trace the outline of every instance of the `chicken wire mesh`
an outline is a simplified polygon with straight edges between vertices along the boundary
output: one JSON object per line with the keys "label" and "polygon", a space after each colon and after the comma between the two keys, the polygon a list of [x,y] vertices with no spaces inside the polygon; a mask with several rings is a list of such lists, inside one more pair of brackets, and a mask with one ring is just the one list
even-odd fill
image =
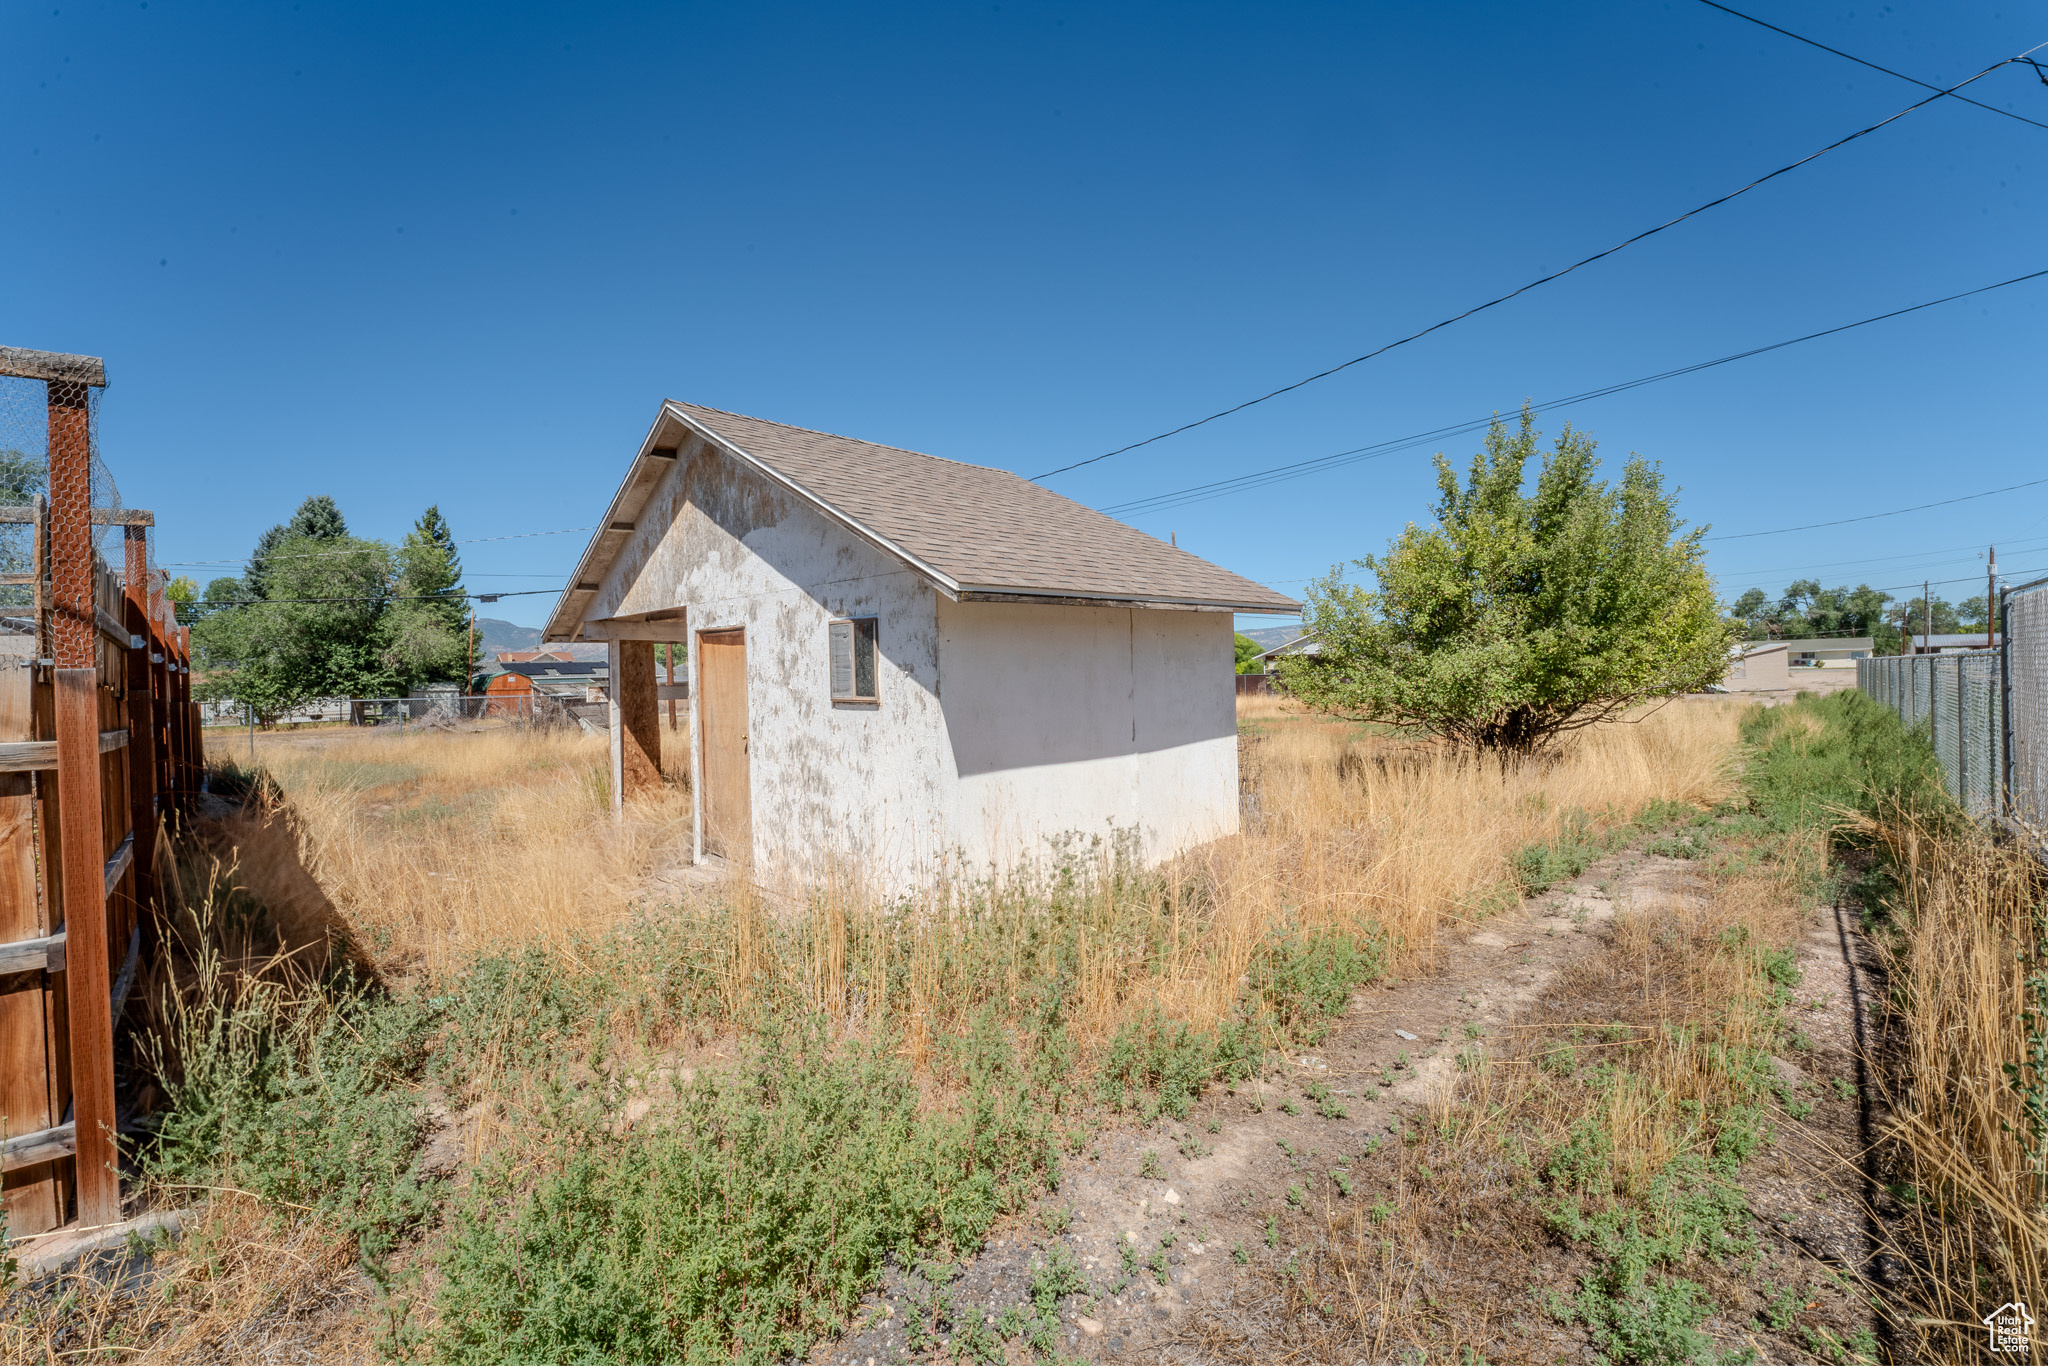
{"label": "chicken wire mesh", "polygon": [[[93,648],[91,624],[75,613],[67,617],[50,613],[52,599],[107,605],[106,571],[120,560],[119,527],[102,515],[123,509],[118,487],[99,451],[99,412],[105,374],[98,360],[0,348],[0,510],[0,620],[0,655],[15,659],[45,653],[61,641],[66,658],[89,658]],[[51,544],[78,544],[81,531],[92,563],[78,564],[50,553]],[[61,468],[75,474],[51,481],[53,441]]]}

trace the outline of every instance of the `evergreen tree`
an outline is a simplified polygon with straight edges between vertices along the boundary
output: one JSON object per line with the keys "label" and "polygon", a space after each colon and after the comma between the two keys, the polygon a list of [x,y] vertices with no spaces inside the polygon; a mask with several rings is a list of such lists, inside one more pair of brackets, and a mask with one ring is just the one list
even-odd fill
{"label": "evergreen tree", "polygon": [[407,689],[429,682],[465,682],[475,671],[469,629],[469,609],[462,589],[459,558],[450,528],[436,505],[425,510],[397,552],[398,570],[395,598],[384,621],[384,662]]}
{"label": "evergreen tree", "polygon": [[281,542],[286,538],[287,531],[283,523],[272,526],[262,534],[251,553],[240,582],[251,596],[261,599],[269,597],[269,580],[272,558]]}
{"label": "evergreen tree", "polygon": [[335,540],[349,536],[345,521],[335,501],[325,494],[307,497],[286,527],[288,535],[317,540]]}
{"label": "evergreen tree", "polygon": [[[270,597],[272,561],[281,542],[291,536],[320,542],[336,540],[348,536],[345,520],[333,499],[325,494],[307,497],[287,523],[275,525],[264,532],[252,552],[241,580],[252,595],[258,598]],[[299,553],[313,553],[310,549]]]}

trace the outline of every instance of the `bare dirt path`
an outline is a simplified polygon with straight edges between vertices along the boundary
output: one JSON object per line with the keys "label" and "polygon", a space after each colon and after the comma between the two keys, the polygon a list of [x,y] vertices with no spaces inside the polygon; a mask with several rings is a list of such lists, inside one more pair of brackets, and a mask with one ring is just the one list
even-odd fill
{"label": "bare dirt path", "polygon": [[[1689,894],[1692,869],[1683,861],[1624,851],[1595,865],[1573,883],[1443,940],[1429,975],[1364,989],[1320,1047],[1288,1053],[1276,1078],[1206,1093],[1185,1123],[1166,1118],[1148,1129],[1124,1122],[1097,1135],[1032,1217],[993,1237],[984,1252],[950,1279],[891,1273],[883,1291],[869,1299],[857,1330],[813,1353],[813,1360],[851,1365],[957,1357],[957,1321],[969,1314],[999,1315],[1003,1307],[1028,1298],[1032,1263],[1056,1240],[1073,1249],[1095,1292],[1093,1304],[1062,1314],[1059,1350],[1071,1356],[1148,1359],[1181,1344],[1191,1310],[1211,1312],[1234,1301],[1242,1284],[1270,1271],[1275,1253],[1286,1251],[1276,1231],[1343,1160],[1365,1185],[1364,1159],[1395,1135],[1426,1121],[1431,1098],[1451,1086],[1462,1050],[1501,1040],[1567,967],[1596,948],[1621,905],[1647,911]],[[956,1327],[948,1333],[933,1308],[936,1294]],[[930,1335],[906,1322],[923,1314]]]}
{"label": "bare dirt path", "polygon": [[[1395,1156],[1450,1091],[1466,1050],[1505,1051],[1518,1028],[1556,1027],[1575,1004],[1569,971],[1611,940],[1616,910],[1676,913],[1711,893],[1707,879],[1688,861],[1624,851],[1520,909],[1446,935],[1431,974],[1357,992],[1346,1015],[1319,1048],[1288,1054],[1276,1077],[1203,1096],[1186,1122],[1112,1124],[1068,1163],[1059,1189],[962,1267],[893,1271],[845,1337],[817,1348],[811,1360],[860,1366],[902,1361],[1035,1360],[1014,1337],[1003,1347],[1001,1312],[1029,1299],[1032,1270],[1056,1244],[1071,1249],[1090,1285],[1088,1294],[1062,1300],[1056,1350],[1068,1359],[1171,1362],[1262,1361],[1302,1355],[1285,1342],[1293,1254],[1337,1205],[1353,1203],[1395,1223],[1452,1219]],[[1742,1172],[1758,1231],[1754,1257],[1713,1286],[1722,1314],[1704,1325],[1722,1348],[1753,1351],[1755,1362],[1833,1360],[1831,1345],[1876,1326],[1871,1297],[1880,1263],[1860,1163],[1871,1127],[1860,1066],[1859,1027],[1867,1028],[1874,964],[1849,912],[1820,906],[1807,913],[1796,952],[1800,976],[1793,1007],[1799,1060],[1774,1059],[1786,1112],[1773,1116],[1774,1143]],[[1540,1234],[1524,1239],[1513,1264],[1482,1266],[1469,1273],[1501,1283],[1513,1305],[1515,1349],[1489,1360],[1589,1360],[1585,1334],[1539,1311],[1533,1291],[1546,1287],[1569,1295],[1587,1264],[1582,1254]],[[1414,1361],[1408,1347],[1357,1345],[1301,1359]]]}

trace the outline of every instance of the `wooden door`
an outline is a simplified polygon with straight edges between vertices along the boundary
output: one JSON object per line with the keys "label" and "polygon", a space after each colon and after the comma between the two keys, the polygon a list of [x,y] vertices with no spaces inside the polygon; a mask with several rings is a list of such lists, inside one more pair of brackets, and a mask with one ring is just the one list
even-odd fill
{"label": "wooden door", "polygon": [[698,708],[701,728],[704,842],[705,851],[743,864],[751,861],[751,839],[747,685],[744,632],[738,629],[698,632]]}

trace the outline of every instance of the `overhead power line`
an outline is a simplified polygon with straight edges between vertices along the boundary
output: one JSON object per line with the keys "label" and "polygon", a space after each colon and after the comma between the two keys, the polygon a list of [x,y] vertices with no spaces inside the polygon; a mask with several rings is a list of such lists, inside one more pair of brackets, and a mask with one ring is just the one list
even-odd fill
{"label": "overhead power line", "polygon": [[2021,62],[2032,52],[2048,45],[2047,41],[1998,62],[1972,76],[1831,143],[1806,156],[1773,170],[1730,192],[1518,288],[1354,358],[1284,386],[1139,441],[1031,477],[1040,480],[1092,464],[1172,437],[1317,382],[1513,299],[1728,202],[1764,184],[1882,128],[1929,103],[1952,93],[2007,65]]}
{"label": "overhead power line", "polygon": [[[1942,89],[1934,84],[1878,64],[1791,31],[1713,0],[1700,0],[1703,4],[1766,29],[1879,72],[1931,90]],[[2039,128],[2048,129],[2048,124],[2028,118],[2015,112],[1947,91],[1942,91],[1960,101]]]}
{"label": "overhead power line", "polygon": [[[1105,507],[1104,513],[1127,515],[1149,513],[1234,494],[1376,458],[1454,435],[1485,429],[1494,419],[1493,415],[1357,448]],[[1717,358],[1531,405],[1532,411],[1540,412],[1595,399],[1734,362],[2046,276],[2046,269],[1956,294],[1891,311],[1846,324]]]}
{"label": "overhead power line", "polygon": [[2048,484],[2047,477],[2000,488],[1892,510],[1853,517],[1762,531],[1729,534],[1704,538],[1710,541],[1744,539],[1831,527],[1880,519],[1970,501],[2027,488]]}
{"label": "overhead power line", "polygon": [[[1882,564],[1896,565],[1901,560],[1923,561],[1928,555],[1950,555],[1954,552],[1973,551],[1981,559],[1984,541],[1969,544],[1909,551],[1900,554],[1855,560],[1814,562],[1790,566],[1763,567],[1738,571],[1735,577],[1745,577]],[[2038,549],[2038,543],[2030,539],[2010,545],[2011,549]],[[2011,538],[2001,536],[1992,538],[1998,544],[2007,545]],[[1937,565],[1945,562],[1937,560],[1930,562]]]}
{"label": "overhead power line", "polygon": [[[593,527],[577,527],[543,531],[458,539],[453,544],[463,545],[519,539],[527,539],[595,530]],[[360,553],[359,548],[345,550],[308,552],[291,555],[273,555],[265,558],[267,562],[339,556]],[[245,564],[250,557],[234,559],[188,562],[158,561],[160,565],[172,567],[206,567]]]}
{"label": "overhead power line", "polygon": [[471,600],[490,602],[506,596],[520,596],[562,593],[562,588],[495,591],[483,593],[459,592],[413,595],[373,595],[245,599],[222,603],[209,603],[202,600],[178,605],[204,609],[208,613],[236,609],[286,604],[333,604],[406,601],[458,601]]}

